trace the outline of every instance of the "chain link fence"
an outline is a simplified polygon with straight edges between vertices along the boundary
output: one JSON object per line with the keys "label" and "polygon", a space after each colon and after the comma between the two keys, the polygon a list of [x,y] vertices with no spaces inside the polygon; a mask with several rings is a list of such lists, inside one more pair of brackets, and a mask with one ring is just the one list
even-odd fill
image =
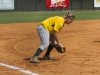
{"label": "chain link fence", "polygon": [[15,11],[46,11],[53,10],[51,11],[60,10],[68,10],[66,9],[70,10],[68,9],[73,10],[89,10],[89,9],[93,10],[94,8],[94,0],[70,0],[70,7],[68,8],[53,8],[47,9],[46,6],[46,0],[17,0],[13,1],[15,2]]}

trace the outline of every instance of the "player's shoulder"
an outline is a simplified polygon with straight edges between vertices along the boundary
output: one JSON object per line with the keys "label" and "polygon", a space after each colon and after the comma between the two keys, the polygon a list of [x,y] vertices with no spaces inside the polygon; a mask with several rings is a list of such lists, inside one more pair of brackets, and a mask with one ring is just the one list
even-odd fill
{"label": "player's shoulder", "polygon": [[59,19],[63,19],[63,17],[61,16],[54,16],[53,18]]}
{"label": "player's shoulder", "polygon": [[53,17],[60,18],[61,18],[61,16],[55,16]]}
{"label": "player's shoulder", "polygon": [[55,20],[61,22],[65,21],[65,19],[61,16],[55,16]]}

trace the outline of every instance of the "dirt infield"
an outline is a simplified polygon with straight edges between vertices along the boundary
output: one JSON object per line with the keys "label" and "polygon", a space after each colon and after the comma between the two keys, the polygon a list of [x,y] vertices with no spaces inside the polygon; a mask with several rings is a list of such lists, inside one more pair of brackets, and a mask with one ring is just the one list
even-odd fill
{"label": "dirt infield", "polygon": [[[88,21],[84,20],[85,21],[75,21],[70,25],[69,26],[67,25],[63,28],[59,34],[59,39],[61,42],[67,49],[66,53],[61,54],[59,53],[54,49],[51,54],[53,56],[57,59],[53,60],[41,60],[41,62],[40,64],[30,63],[29,60],[33,55],[35,52],[37,48],[41,43],[36,30],[39,23],[25,23],[7,24],[0,24],[0,62],[15,66],[33,72],[37,73],[41,75],[100,75],[100,20],[92,20]],[[0,75],[29,75],[24,73],[17,71],[19,70],[14,70],[0,65]],[[39,56],[40,60],[44,54],[46,50]]]}

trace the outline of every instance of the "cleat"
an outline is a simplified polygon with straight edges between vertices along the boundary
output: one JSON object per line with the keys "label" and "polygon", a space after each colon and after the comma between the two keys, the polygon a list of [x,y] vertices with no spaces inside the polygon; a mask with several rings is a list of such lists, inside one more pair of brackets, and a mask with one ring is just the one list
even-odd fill
{"label": "cleat", "polygon": [[54,60],[55,58],[51,56],[47,55],[49,56],[44,56],[43,59],[46,60]]}
{"label": "cleat", "polygon": [[35,63],[40,63],[40,62],[37,57],[36,55],[34,58],[33,56],[30,60],[30,62]]}

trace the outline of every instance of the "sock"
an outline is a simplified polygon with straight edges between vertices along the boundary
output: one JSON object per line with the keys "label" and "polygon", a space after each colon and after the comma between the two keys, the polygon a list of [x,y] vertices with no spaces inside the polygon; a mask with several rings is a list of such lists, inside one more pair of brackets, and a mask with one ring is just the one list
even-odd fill
{"label": "sock", "polygon": [[46,56],[50,55],[50,53],[54,47],[53,45],[49,44],[47,51],[45,55]]}
{"label": "sock", "polygon": [[33,57],[38,56],[43,52],[39,47],[34,55],[35,56]]}

